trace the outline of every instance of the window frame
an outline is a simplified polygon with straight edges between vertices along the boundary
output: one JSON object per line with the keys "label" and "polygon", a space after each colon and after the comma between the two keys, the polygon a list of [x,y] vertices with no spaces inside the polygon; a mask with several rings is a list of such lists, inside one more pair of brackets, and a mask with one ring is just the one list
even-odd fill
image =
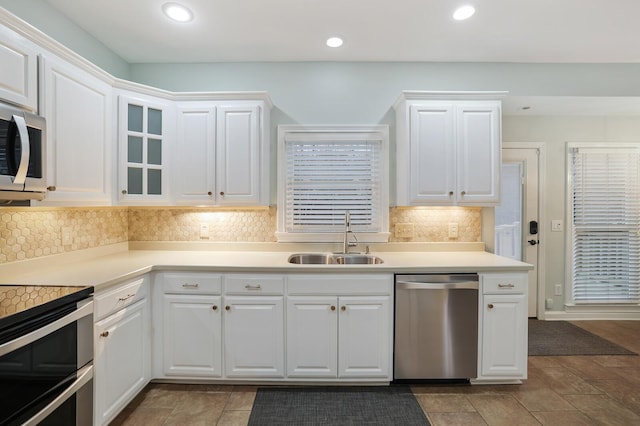
{"label": "window frame", "polygon": [[301,138],[308,140],[316,134],[319,140],[325,140],[329,137],[335,135],[336,140],[353,138],[355,134],[368,135],[368,140],[381,141],[379,171],[380,169],[380,187],[379,202],[380,228],[379,232],[359,232],[356,227],[353,231],[359,243],[373,243],[388,242],[389,238],[389,131],[388,125],[368,125],[358,126],[336,125],[279,125],[278,129],[277,162],[278,169],[277,178],[277,227],[276,236],[278,242],[312,242],[316,243],[343,242],[343,232],[328,232],[324,233],[312,232],[287,232],[286,211],[286,202],[287,152],[286,145],[288,140],[295,138],[295,134],[301,134]]}

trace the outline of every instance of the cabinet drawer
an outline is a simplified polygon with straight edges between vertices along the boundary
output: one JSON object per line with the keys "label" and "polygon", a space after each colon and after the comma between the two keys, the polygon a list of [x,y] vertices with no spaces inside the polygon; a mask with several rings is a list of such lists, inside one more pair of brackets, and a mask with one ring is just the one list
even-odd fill
{"label": "cabinet drawer", "polygon": [[387,274],[291,274],[288,278],[288,295],[388,295],[393,294],[393,275]]}
{"label": "cabinet drawer", "polygon": [[241,274],[236,275],[225,275],[225,294],[241,294],[264,295],[282,295],[284,292],[284,276],[280,275],[269,275],[261,274],[257,275]]}
{"label": "cabinet drawer", "polygon": [[162,273],[162,280],[164,293],[195,294],[221,294],[222,284],[222,275],[218,274],[200,273],[191,273],[185,272],[183,273]]}
{"label": "cabinet drawer", "polygon": [[146,297],[147,293],[146,278],[141,278],[136,280],[120,285],[115,288],[99,293],[95,297],[95,321],[99,320],[121,309]]}
{"label": "cabinet drawer", "polygon": [[527,293],[527,279],[528,275],[525,273],[520,274],[517,273],[513,274],[482,274],[483,294],[506,294]]}

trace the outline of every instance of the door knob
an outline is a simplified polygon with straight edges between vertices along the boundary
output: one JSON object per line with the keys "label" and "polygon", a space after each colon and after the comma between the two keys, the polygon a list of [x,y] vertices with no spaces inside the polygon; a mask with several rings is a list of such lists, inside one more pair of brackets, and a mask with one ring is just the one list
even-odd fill
{"label": "door knob", "polygon": [[539,240],[535,240],[531,239],[533,240],[528,240],[528,243],[533,246],[534,245],[539,244]]}

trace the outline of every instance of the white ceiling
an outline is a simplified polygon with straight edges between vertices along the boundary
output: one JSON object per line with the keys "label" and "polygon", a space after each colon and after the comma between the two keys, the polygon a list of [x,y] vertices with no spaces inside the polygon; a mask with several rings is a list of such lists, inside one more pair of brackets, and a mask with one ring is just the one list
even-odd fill
{"label": "white ceiling", "polygon": [[[310,0],[45,0],[130,63],[157,62],[304,61],[429,61],[640,63],[640,0]],[[190,7],[196,18],[188,24],[171,23],[161,12],[161,5],[168,1],[178,2]],[[473,4],[477,12],[469,21],[457,22],[451,18],[454,8],[462,4]],[[332,49],[323,44],[329,36],[341,36],[345,42],[342,48]]]}

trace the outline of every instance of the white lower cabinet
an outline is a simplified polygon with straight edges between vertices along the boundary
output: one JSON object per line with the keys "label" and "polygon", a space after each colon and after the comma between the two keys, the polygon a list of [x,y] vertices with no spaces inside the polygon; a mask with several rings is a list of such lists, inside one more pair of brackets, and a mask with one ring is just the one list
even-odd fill
{"label": "white lower cabinet", "polygon": [[283,296],[224,296],[224,340],[225,376],[231,378],[241,377],[248,378],[284,378],[284,315]]}
{"label": "white lower cabinet", "polygon": [[498,381],[519,380],[527,378],[528,322],[527,313],[527,273],[511,273],[509,274],[481,274],[481,290],[479,311],[480,319],[478,376],[477,381]]}
{"label": "white lower cabinet", "polygon": [[108,424],[144,387],[150,381],[150,319],[149,300],[147,296],[147,279],[143,278],[124,284],[95,297],[96,309],[95,339],[94,351],[95,381],[94,414],[94,425]]}
{"label": "white lower cabinet", "polygon": [[178,294],[165,294],[163,308],[163,335],[164,373],[168,376],[222,377],[221,301],[221,296]]}
{"label": "white lower cabinet", "polygon": [[296,275],[289,276],[287,303],[287,377],[294,379],[350,379],[384,381],[391,380],[392,341],[391,337],[393,316],[391,299],[393,276],[360,274],[356,275]]}

